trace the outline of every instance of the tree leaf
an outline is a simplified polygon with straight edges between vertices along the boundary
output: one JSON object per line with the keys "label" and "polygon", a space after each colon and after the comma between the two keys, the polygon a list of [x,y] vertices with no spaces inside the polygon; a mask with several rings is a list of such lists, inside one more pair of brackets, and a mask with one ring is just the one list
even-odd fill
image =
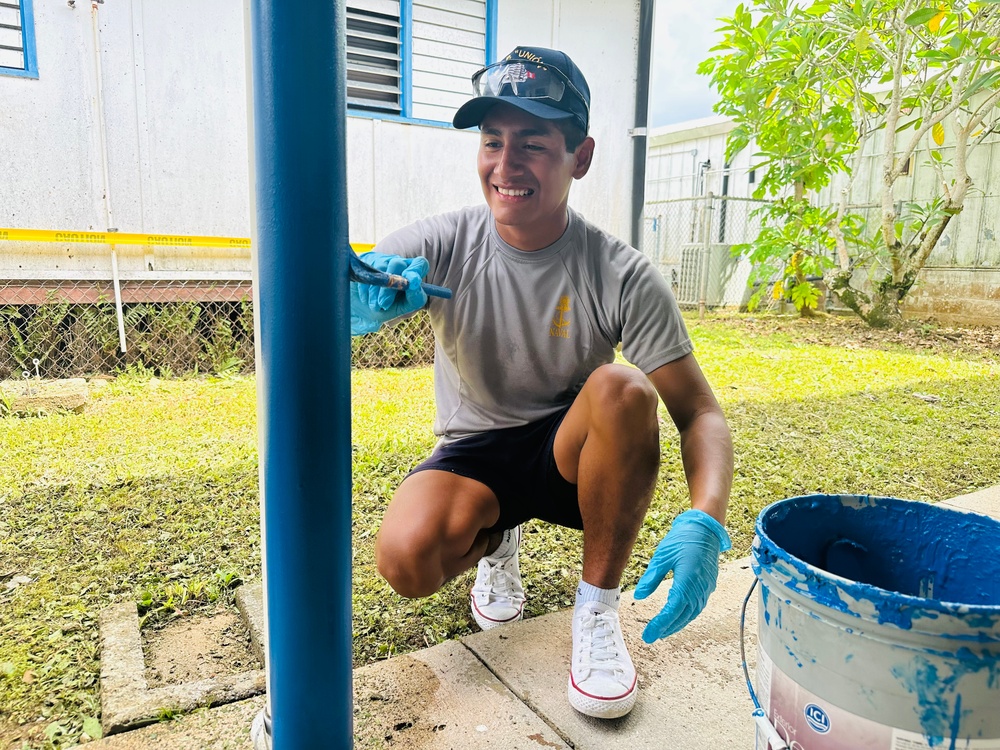
{"label": "tree leaf", "polygon": [[[915,53],[916,57],[936,62],[947,62],[953,58],[948,54],[939,50],[922,50]],[[892,80],[891,75],[887,80]]]}
{"label": "tree leaf", "polygon": [[940,28],[942,22],[946,16],[946,12],[940,12],[928,21],[928,29],[932,32],[937,32]]}
{"label": "tree leaf", "polygon": [[862,28],[857,33],[855,37],[855,46],[859,52],[863,52],[870,46],[871,38],[867,28]]}
{"label": "tree leaf", "polygon": [[927,23],[936,16],[940,11],[936,8],[923,8],[913,13],[904,20],[904,23],[909,26],[915,26]]}
{"label": "tree leaf", "polygon": [[778,88],[776,87],[769,93],[764,103],[764,108],[769,108],[774,101],[778,93]]}
{"label": "tree leaf", "polygon": [[996,69],[986,73],[971,83],[966,92],[966,96],[969,97],[976,92],[984,88],[993,86],[998,81],[1000,81],[1000,69]]}
{"label": "tree leaf", "polygon": [[58,736],[67,734],[65,728],[57,722],[51,722],[44,730],[44,734],[50,741],[54,741]]}
{"label": "tree leaf", "polygon": [[932,137],[934,141],[938,146],[943,146],[945,139],[945,131],[943,123],[939,122],[932,126]]}
{"label": "tree leaf", "polygon": [[809,282],[803,282],[794,286],[791,291],[791,296],[796,308],[801,311],[805,307],[812,309],[816,309],[819,296],[819,291],[814,285]]}
{"label": "tree leaf", "polygon": [[83,718],[83,731],[94,740],[102,738],[103,734],[101,725],[96,717],[88,716]]}

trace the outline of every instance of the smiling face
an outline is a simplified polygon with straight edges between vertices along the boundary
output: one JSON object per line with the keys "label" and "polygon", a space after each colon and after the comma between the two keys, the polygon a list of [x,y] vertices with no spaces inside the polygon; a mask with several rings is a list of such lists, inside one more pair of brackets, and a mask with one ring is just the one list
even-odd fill
{"label": "smiling face", "polygon": [[565,230],[568,222],[567,203],[572,180],[582,178],[589,169],[593,154],[594,140],[588,136],[573,153],[567,151],[564,135],[552,122],[534,116],[507,104],[496,104],[481,122],[481,140],[478,155],[478,170],[485,198],[493,214],[499,234],[509,245],[524,251],[539,250],[555,242]]}

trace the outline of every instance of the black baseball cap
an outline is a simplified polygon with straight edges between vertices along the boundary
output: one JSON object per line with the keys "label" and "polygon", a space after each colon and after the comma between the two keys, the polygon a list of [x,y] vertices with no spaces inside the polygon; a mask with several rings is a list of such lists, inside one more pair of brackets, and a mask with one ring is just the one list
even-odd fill
{"label": "black baseball cap", "polygon": [[460,129],[478,126],[490,108],[500,102],[507,103],[535,116],[548,120],[572,119],[587,134],[589,127],[590,90],[585,77],[566,53],[548,48],[519,46],[501,60],[479,70],[472,77],[473,88],[477,95],[459,108],[453,119],[453,125]]}

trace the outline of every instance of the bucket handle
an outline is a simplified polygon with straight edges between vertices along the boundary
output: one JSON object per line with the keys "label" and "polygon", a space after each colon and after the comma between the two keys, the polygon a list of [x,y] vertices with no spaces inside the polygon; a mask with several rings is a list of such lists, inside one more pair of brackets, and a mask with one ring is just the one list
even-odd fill
{"label": "bucket handle", "polygon": [[740,616],[740,653],[743,671],[750,697],[754,706],[752,715],[757,726],[765,734],[767,745],[761,750],[788,750],[788,746],[785,740],[781,738],[776,729],[770,722],[760,704],[750,678],[747,664],[745,646],[745,622],[747,605],[759,580],[755,576],[747,594],[743,601]]}

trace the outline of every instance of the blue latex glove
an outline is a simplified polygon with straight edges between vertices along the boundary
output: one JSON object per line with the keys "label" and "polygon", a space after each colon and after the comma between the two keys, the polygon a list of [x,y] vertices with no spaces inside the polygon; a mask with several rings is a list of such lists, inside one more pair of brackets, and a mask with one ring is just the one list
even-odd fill
{"label": "blue latex glove", "polygon": [[673,570],[674,578],[663,610],[646,625],[642,637],[647,644],[678,632],[700,614],[716,586],[718,571],[718,558],[721,552],[731,549],[731,541],[724,527],[715,519],[703,511],[692,509],[680,514],[674,521],[670,530],[658,546],[634,593],[634,599],[643,600],[656,590],[669,571]]}
{"label": "blue latex glove", "polygon": [[429,263],[424,257],[408,258],[371,251],[358,256],[365,262],[380,271],[403,276],[411,283],[405,292],[399,290],[354,282],[350,282],[351,322],[351,335],[360,335],[377,331],[387,321],[410,314],[424,307],[427,303],[428,297],[421,287],[421,283],[429,270]]}

